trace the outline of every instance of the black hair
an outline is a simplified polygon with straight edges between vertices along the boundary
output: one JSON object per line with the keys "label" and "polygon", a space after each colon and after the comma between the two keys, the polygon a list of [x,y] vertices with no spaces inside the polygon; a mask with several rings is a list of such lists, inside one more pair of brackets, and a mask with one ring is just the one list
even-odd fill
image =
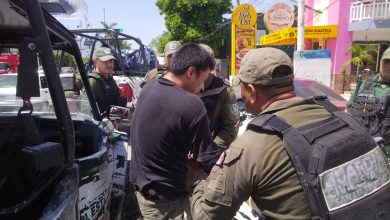
{"label": "black hair", "polygon": [[211,70],[214,69],[215,64],[213,59],[207,51],[197,44],[193,43],[186,43],[177,49],[177,50],[173,55],[169,64],[169,71],[176,75],[181,75],[185,73],[191,66],[195,68],[198,75],[202,71],[208,68]]}

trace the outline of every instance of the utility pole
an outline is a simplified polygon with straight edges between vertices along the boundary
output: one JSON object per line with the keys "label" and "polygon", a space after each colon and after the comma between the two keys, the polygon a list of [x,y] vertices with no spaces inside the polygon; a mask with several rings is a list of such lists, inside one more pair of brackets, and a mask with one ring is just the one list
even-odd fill
{"label": "utility pole", "polygon": [[304,18],[305,4],[305,0],[299,0],[297,1],[298,5],[298,19],[297,30],[298,28],[297,37],[297,51],[300,51],[304,49]]}
{"label": "utility pole", "polygon": [[237,6],[240,5],[240,0],[236,0]]}
{"label": "utility pole", "polygon": [[103,8],[103,22],[106,23],[105,18],[105,8]]}

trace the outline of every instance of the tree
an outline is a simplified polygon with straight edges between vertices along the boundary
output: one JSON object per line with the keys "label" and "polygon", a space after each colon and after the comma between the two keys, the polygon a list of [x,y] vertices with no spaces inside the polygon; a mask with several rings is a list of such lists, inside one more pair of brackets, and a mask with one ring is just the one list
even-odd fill
{"label": "tree", "polygon": [[[110,30],[114,29],[117,25],[117,23],[116,22],[109,24],[106,23],[102,21],[100,22],[103,27],[103,29]],[[112,38],[113,36],[111,32],[106,32],[105,34],[105,38]]]}
{"label": "tree", "polygon": [[[109,24],[106,23],[102,21],[100,22],[103,27],[103,29],[109,30],[113,30],[118,24],[116,22]],[[120,48],[123,49],[130,49],[132,44],[127,42],[123,40],[121,41],[120,42]],[[111,39],[113,38],[113,36],[112,32],[108,31],[107,33],[106,31],[104,38]],[[108,40],[107,42],[109,45],[113,45],[112,42],[112,40]]]}
{"label": "tree", "polygon": [[152,40],[149,45],[150,47],[155,48],[157,49],[157,53],[159,54],[163,54],[164,48],[166,43],[172,39],[170,34],[167,32],[163,32],[161,35],[153,39]]}
{"label": "tree", "polygon": [[[78,66],[76,64],[75,58],[71,55],[65,52],[63,52],[64,54],[62,55],[62,51],[60,51],[56,50],[55,52],[54,50],[54,55],[57,65],[61,65],[61,67],[74,67]],[[61,60],[61,56],[62,58],[64,60]]]}
{"label": "tree", "polygon": [[[213,48],[216,55],[218,56],[218,53],[221,46],[221,42],[224,38],[226,33],[222,31],[227,29],[218,28],[224,23],[223,15],[226,14],[231,13],[232,4],[230,0],[196,0],[198,1],[190,0],[157,0],[156,4],[160,10],[160,13],[165,15],[165,23],[169,33],[168,33],[161,38],[159,49],[160,47],[170,40],[177,40],[183,43],[188,42],[195,42],[208,44]],[[214,31],[218,29],[221,31]],[[226,24],[224,27],[228,27]]]}
{"label": "tree", "polygon": [[353,65],[356,66],[356,76],[358,76],[360,71],[360,67],[370,65],[374,62],[373,57],[373,53],[376,53],[378,49],[376,45],[369,44],[363,45],[361,45],[353,43],[347,50],[347,53],[352,53],[351,58],[346,61],[343,65],[341,70],[341,74],[343,80],[342,89],[344,93],[344,85],[347,77],[346,76],[346,70],[348,67]]}
{"label": "tree", "polygon": [[360,67],[364,66],[365,65],[370,65],[374,62],[373,57],[373,53],[377,52],[377,46],[371,44],[361,45],[353,43],[347,50],[348,52],[352,54],[351,58],[344,63],[342,67],[341,73],[345,75],[342,76],[345,76],[346,70],[349,66],[354,65],[356,66],[356,74],[358,75],[360,71]]}

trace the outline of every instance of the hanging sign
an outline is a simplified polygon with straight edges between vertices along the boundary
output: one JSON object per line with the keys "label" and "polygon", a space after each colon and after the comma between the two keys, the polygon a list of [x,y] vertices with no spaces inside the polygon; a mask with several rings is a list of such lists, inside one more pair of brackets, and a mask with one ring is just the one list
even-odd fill
{"label": "hanging sign", "polygon": [[257,18],[257,13],[255,9],[252,5],[248,4],[242,4],[235,9],[232,14],[232,47],[231,52],[232,50],[231,57],[231,72],[233,76],[238,72],[240,62],[242,57],[248,49],[252,49],[256,48],[256,40]]}
{"label": "hanging sign", "polygon": [[264,22],[266,27],[271,33],[274,32],[279,31],[283,29],[292,27],[293,23],[294,23],[295,15],[293,9],[286,4],[282,3],[278,3],[273,5],[268,9],[264,15]]}

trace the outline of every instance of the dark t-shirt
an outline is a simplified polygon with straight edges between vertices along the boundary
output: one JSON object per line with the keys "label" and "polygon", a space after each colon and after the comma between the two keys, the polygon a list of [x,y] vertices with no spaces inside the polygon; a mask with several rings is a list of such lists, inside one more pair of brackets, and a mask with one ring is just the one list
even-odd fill
{"label": "dark t-shirt", "polygon": [[163,78],[152,80],[142,89],[133,118],[131,127],[130,140],[132,150],[131,167],[131,181],[134,185],[144,196],[156,199],[171,199],[186,195],[185,185],[187,169],[186,167],[188,152],[192,151],[199,164],[206,170],[210,170],[220,155],[221,151],[212,141],[209,131],[207,113],[201,100],[195,95],[186,91],[172,82]]}

